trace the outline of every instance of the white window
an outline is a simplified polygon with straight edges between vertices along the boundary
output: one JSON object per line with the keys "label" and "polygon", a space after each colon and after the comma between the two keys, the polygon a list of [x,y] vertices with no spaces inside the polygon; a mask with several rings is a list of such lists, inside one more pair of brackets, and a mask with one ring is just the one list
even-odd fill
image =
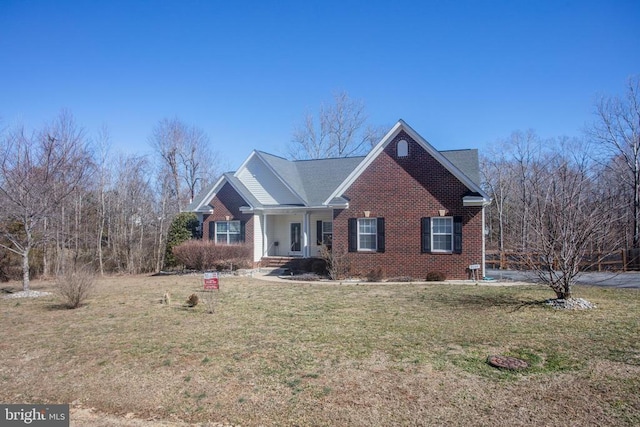
{"label": "white window", "polygon": [[408,145],[407,141],[403,139],[403,140],[398,141],[396,148],[397,148],[397,157],[407,157],[408,155]]}
{"label": "white window", "polygon": [[377,251],[377,218],[361,218],[356,221],[358,221],[358,242],[357,251]]}
{"label": "white window", "polygon": [[452,252],[453,248],[453,217],[433,217],[431,220],[431,248],[432,252]]}
{"label": "white window", "polygon": [[227,244],[240,243],[241,239],[241,226],[240,221],[217,221],[215,224],[216,235],[215,239],[217,244]]}
{"label": "white window", "polygon": [[332,222],[330,221],[323,221],[322,224],[322,244],[328,247],[332,247]]}

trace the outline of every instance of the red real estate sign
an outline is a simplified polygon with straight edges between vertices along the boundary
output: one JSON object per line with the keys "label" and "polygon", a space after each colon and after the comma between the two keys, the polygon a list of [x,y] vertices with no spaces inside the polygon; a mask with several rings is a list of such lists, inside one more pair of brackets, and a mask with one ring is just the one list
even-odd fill
{"label": "red real estate sign", "polygon": [[219,277],[217,272],[208,272],[204,273],[204,290],[219,290]]}

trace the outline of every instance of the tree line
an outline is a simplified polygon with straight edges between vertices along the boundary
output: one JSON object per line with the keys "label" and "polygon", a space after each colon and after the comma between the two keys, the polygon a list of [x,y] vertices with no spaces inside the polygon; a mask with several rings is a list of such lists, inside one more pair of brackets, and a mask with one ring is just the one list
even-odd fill
{"label": "tree line", "polygon": [[167,231],[172,220],[206,184],[217,176],[219,162],[207,136],[200,128],[186,124],[177,118],[160,120],[152,131],[148,141],[154,152],[148,156],[133,154],[112,154],[109,132],[105,127],[90,137],[69,112],[63,111],[51,122],[32,132],[22,126],[2,130],[0,143],[0,230],[0,279],[22,278],[24,290],[28,290],[30,277],[34,275],[56,275],[80,266],[90,266],[100,273],[126,273],[133,274],[158,271],[165,265]]}
{"label": "tree line", "polygon": [[[69,269],[89,267],[101,274],[118,273],[137,274],[157,271],[176,262],[171,250],[178,242],[174,239],[186,230],[174,230],[184,223],[192,224],[194,219],[178,215],[196,195],[219,175],[221,159],[204,131],[177,118],[161,119],[152,130],[148,142],[153,154],[148,155],[112,153],[109,130],[104,127],[91,136],[78,124],[70,112],[63,111],[52,121],[33,131],[22,126],[0,129],[0,280],[22,279],[24,291],[29,289],[30,278],[36,275],[50,276],[64,273]],[[367,127],[364,105],[343,92],[334,94],[334,105],[321,108],[316,120],[308,114],[292,136],[292,145],[288,146],[291,158],[312,158],[366,154],[382,130]]]}
{"label": "tree line", "polygon": [[635,258],[640,255],[640,170],[640,78],[631,78],[623,96],[604,96],[596,103],[594,121],[586,127],[581,138],[542,138],[532,131],[515,132],[482,155],[481,170],[485,187],[494,200],[486,211],[488,248],[511,253],[523,264],[536,271],[541,279],[550,285],[560,297],[570,296],[570,285],[580,271],[609,257],[616,251],[627,249]]}

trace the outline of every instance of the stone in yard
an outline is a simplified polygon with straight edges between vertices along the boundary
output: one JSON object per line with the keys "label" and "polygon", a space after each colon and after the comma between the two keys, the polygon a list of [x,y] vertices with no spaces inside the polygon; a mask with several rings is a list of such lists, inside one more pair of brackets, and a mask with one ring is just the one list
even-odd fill
{"label": "stone in yard", "polygon": [[507,356],[497,355],[491,355],[487,357],[487,361],[491,366],[503,369],[514,370],[522,370],[528,368],[528,364],[526,361],[516,358]]}

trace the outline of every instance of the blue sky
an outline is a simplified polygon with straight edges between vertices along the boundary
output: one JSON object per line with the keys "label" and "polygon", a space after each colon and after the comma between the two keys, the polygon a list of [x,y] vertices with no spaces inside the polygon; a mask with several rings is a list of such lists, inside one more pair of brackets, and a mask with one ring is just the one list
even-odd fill
{"label": "blue sky", "polygon": [[173,116],[204,129],[229,170],[237,168],[253,148],[284,155],[293,130],[307,112],[314,112],[337,91],[347,91],[351,97],[365,102],[371,124],[391,126],[401,117],[439,150],[476,147],[482,150],[516,130],[535,129],[540,136],[579,136],[585,124],[593,119],[593,105],[599,95],[622,93],[628,76],[640,74],[640,1],[464,1],[164,1],[52,1],[0,0],[0,126],[24,125],[34,129],[51,120],[63,109],[68,109],[91,136],[105,123],[110,131],[114,151],[149,153],[148,138],[156,122]]}

